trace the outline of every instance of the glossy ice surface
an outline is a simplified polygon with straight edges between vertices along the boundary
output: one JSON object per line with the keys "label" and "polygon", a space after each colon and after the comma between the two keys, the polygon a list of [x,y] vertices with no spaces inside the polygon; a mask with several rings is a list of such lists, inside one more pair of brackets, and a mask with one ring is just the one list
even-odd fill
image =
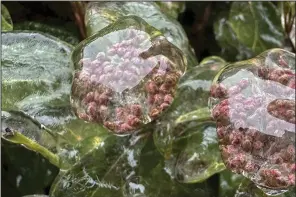
{"label": "glossy ice surface", "polygon": [[[146,2],[140,1],[134,2],[130,1],[120,2],[102,1],[100,2],[90,2],[86,8],[85,20],[87,35],[89,36],[94,34],[110,24],[121,18],[121,17],[134,15],[140,17],[146,21],[150,25],[159,30],[164,35],[167,40],[179,48],[184,54],[188,62],[188,67],[192,67],[198,64],[193,50],[189,44],[186,34],[181,25],[176,19],[169,16],[169,15],[173,15],[177,16],[179,11],[183,10],[181,7],[177,8],[177,7],[182,5],[183,2]],[[173,5],[174,9],[169,9],[169,13],[161,11],[166,8]]]}
{"label": "glossy ice surface", "polygon": [[[77,47],[73,58],[76,69],[72,86],[71,101],[74,110],[78,117],[87,121],[101,123],[107,128],[113,132],[119,134],[127,134],[139,129],[142,125],[150,122],[159,116],[163,111],[169,107],[173,100],[177,82],[185,70],[186,64],[181,51],[179,50],[156,31],[149,34],[149,26],[141,19],[137,17],[129,17],[125,20],[112,24],[111,31],[102,30],[103,34],[99,33],[91,37],[81,47]],[[115,29],[119,23],[125,24],[119,28]],[[136,24],[130,26],[129,20]],[[141,23],[142,26],[137,27],[137,23]]]}
{"label": "glossy ice surface", "polygon": [[212,115],[217,123],[217,132],[219,140],[222,157],[228,168],[237,173],[241,173],[245,176],[249,178],[260,187],[278,190],[283,190],[291,186],[295,186],[295,55],[286,51],[278,49],[274,49],[266,52],[258,56],[253,59],[229,65],[222,70],[214,82],[211,91],[211,97],[210,102],[212,109]]}

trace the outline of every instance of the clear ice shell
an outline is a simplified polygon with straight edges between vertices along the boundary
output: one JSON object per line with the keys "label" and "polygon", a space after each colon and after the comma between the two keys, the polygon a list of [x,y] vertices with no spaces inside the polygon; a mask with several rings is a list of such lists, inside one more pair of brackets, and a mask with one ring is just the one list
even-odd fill
{"label": "clear ice shell", "polygon": [[170,106],[175,94],[176,85],[179,79],[185,71],[186,67],[186,61],[181,51],[169,42],[156,30],[146,24],[143,20],[138,17],[122,17],[124,18],[103,29],[78,45],[72,55],[72,60],[76,69],[74,75],[71,94],[71,103],[76,115],[80,118],[86,121],[94,122],[102,124],[114,133],[121,135],[129,134],[141,128],[141,126],[150,122],[157,117]]}
{"label": "clear ice shell", "polygon": [[295,186],[295,54],[279,49],[274,49],[265,52],[252,59],[228,65],[221,70],[214,80],[211,90],[211,96],[209,102],[213,117],[217,123],[217,133],[222,157],[226,166],[234,172],[239,173],[250,179],[258,186],[267,190],[273,190],[284,191],[290,187]]}

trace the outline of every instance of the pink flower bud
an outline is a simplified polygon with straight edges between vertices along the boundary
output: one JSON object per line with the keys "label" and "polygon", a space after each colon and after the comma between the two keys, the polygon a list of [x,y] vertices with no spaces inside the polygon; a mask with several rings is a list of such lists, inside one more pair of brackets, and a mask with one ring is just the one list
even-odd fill
{"label": "pink flower bud", "polygon": [[163,95],[161,94],[155,94],[154,97],[154,104],[161,104],[163,101]]}
{"label": "pink flower bud", "polygon": [[132,104],[134,105],[131,105],[130,109],[131,113],[137,117],[141,116],[142,114],[142,109],[141,105],[137,104]]}
{"label": "pink flower bud", "polygon": [[87,93],[87,94],[83,100],[83,103],[87,104],[88,103],[94,100],[94,92],[91,92]]}
{"label": "pink flower bud", "polygon": [[134,128],[133,127],[126,123],[124,123],[120,125],[119,131],[124,132],[130,131]]}
{"label": "pink flower bud", "polygon": [[92,117],[96,116],[96,112],[97,104],[94,102],[90,102],[88,105],[87,109],[87,113],[92,116],[94,116]]}
{"label": "pink flower bud", "polygon": [[172,98],[171,94],[166,94],[164,98],[164,102],[169,103],[167,104],[171,104],[173,101],[173,96]]}
{"label": "pink flower bud", "polygon": [[158,90],[158,88],[156,84],[152,81],[151,81],[147,83],[146,86],[146,90],[148,93],[155,94]]}

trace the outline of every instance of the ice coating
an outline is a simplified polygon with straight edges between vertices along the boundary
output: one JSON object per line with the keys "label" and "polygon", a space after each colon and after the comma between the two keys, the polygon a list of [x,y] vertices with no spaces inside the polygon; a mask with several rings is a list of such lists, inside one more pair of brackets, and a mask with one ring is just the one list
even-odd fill
{"label": "ice coating", "polygon": [[182,53],[173,52],[172,56],[162,55],[161,51],[174,51],[173,45],[166,41],[164,37],[159,37],[151,41],[151,36],[144,31],[131,28],[126,29],[116,30],[94,40],[83,49],[83,57],[78,63],[78,68],[75,73],[72,86],[71,101],[74,110],[78,117],[87,121],[101,123],[107,128],[116,134],[123,135],[131,133],[147,123],[158,117],[163,111],[169,107],[173,100],[177,83],[184,71],[181,59],[183,59]]}
{"label": "ice coating", "polygon": [[141,58],[139,55],[143,52],[147,51],[151,46],[150,35],[143,31],[135,30],[130,29],[129,31],[123,30],[116,31],[109,34],[104,38],[111,41],[118,36],[124,41],[120,42],[114,43],[105,51],[102,51],[97,54],[96,59],[92,61],[89,59],[82,59],[83,68],[81,72],[85,77],[89,77],[92,83],[96,84],[102,84],[106,86],[116,92],[121,93],[126,89],[130,89],[137,85],[156,65],[158,59],[154,57],[146,59]]}
{"label": "ice coating", "polygon": [[223,159],[227,167],[236,173],[240,173],[249,178],[260,187],[265,188],[282,190],[295,185],[295,62],[295,54],[290,53],[282,50],[271,50],[251,60],[237,63],[229,66],[225,69],[214,83],[211,89],[211,97],[210,101],[212,110],[212,115],[217,123],[217,131],[221,153]]}

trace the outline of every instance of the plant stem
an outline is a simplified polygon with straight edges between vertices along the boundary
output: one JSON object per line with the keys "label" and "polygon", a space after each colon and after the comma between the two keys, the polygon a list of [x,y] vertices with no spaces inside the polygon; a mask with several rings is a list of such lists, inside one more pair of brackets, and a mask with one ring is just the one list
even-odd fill
{"label": "plant stem", "polygon": [[4,138],[6,140],[16,144],[20,144],[31,150],[39,153],[47,159],[49,160],[49,162],[58,167],[59,167],[59,157],[55,154],[50,151],[46,148],[34,141],[21,134],[20,132],[16,131],[10,131],[12,132],[8,135],[3,135],[2,138]]}
{"label": "plant stem", "polygon": [[86,37],[86,29],[84,19],[85,7],[84,2],[70,2],[72,8],[76,23],[79,29],[82,39],[85,39]]}
{"label": "plant stem", "polygon": [[213,120],[211,114],[211,113],[208,107],[204,107],[194,111],[192,111],[183,115],[182,115],[176,119],[175,123],[178,124],[190,121],[202,122],[207,121],[211,121]]}

